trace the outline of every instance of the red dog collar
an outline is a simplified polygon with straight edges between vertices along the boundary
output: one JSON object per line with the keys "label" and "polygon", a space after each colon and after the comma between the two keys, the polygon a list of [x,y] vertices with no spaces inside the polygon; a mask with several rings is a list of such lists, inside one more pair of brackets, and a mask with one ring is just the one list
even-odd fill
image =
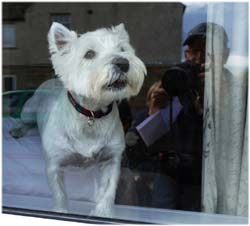
{"label": "red dog collar", "polygon": [[91,111],[83,107],[79,104],[76,101],[73,97],[71,93],[69,91],[67,92],[68,98],[69,100],[75,109],[80,113],[88,117],[93,118],[100,118],[107,115],[112,111],[112,107],[113,103],[112,103],[108,105],[108,109],[104,114],[104,112],[100,110],[96,111]]}

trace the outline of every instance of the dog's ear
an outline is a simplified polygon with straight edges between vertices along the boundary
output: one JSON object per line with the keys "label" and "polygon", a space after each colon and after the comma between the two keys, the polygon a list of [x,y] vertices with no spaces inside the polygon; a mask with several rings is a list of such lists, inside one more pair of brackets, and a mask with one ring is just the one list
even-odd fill
{"label": "dog's ear", "polygon": [[129,36],[127,32],[123,23],[122,23],[114,27],[114,28],[122,37],[128,41],[129,41]]}
{"label": "dog's ear", "polygon": [[64,26],[59,23],[55,22],[53,22],[49,31],[48,35],[49,49],[51,54],[53,54],[64,48],[68,46],[76,39],[77,39],[77,34],[73,31],[71,31]]}

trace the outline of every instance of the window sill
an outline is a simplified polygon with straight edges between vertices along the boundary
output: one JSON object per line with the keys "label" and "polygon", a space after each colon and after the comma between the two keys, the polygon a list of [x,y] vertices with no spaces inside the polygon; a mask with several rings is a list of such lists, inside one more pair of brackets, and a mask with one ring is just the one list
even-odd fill
{"label": "window sill", "polygon": [[21,195],[12,195],[3,193],[3,213],[14,214],[19,215],[39,217],[45,218],[79,222],[92,223],[145,223],[168,224],[248,224],[248,217],[240,217],[217,214],[210,214],[194,212],[173,210],[159,209],[120,205],[115,205],[115,215],[113,219],[107,219],[88,216],[91,209],[93,208],[94,204],[92,203],[81,201],[70,201],[69,205],[71,210],[69,214],[58,214],[50,211],[52,204],[52,199],[45,197],[40,197]]}

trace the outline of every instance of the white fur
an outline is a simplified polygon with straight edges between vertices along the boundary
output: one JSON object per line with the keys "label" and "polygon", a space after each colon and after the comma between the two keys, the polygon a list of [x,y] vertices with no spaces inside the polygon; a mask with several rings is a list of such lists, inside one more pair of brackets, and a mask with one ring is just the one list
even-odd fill
{"label": "white fur", "polygon": [[[59,211],[67,211],[67,198],[64,190],[63,175],[62,169],[73,159],[80,156],[84,167],[90,164],[100,164],[101,179],[98,194],[96,200],[98,200],[93,214],[100,216],[112,216],[112,205],[114,204],[115,194],[120,172],[120,165],[121,155],[125,147],[124,134],[117,107],[115,101],[135,95],[137,95],[142,85],[146,71],[145,67],[141,60],[135,56],[135,53],[129,42],[129,37],[125,29],[123,24],[107,29],[103,28],[95,31],[86,33],[78,37],[76,33],[57,23],[53,23],[48,34],[49,48],[54,69],[60,80],[50,80],[43,84],[38,90],[44,89],[53,89],[53,93],[47,99],[37,91],[35,95],[25,104],[22,115],[23,122],[26,124],[31,123],[36,117],[41,137],[45,155],[47,175],[50,187],[53,194],[54,202],[54,210]],[[101,109],[105,112],[107,105],[113,102],[113,109],[109,114],[99,119],[95,119],[94,127],[90,127],[87,122],[87,117],[77,112],[72,106],[67,97],[67,90],[71,91],[76,100],[83,106],[92,111]],[[121,57],[129,60],[129,70],[124,74],[127,81],[127,85],[124,89],[114,90],[105,89],[106,85],[111,83],[118,78],[112,60]],[[96,51],[96,57],[89,59],[83,58],[89,49]],[[27,112],[36,116],[25,118]]]}

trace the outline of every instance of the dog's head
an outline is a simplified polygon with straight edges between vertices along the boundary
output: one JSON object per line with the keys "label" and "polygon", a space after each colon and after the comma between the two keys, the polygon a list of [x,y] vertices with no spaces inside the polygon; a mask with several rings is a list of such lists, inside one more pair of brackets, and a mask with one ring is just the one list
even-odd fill
{"label": "dog's head", "polygon": [[101,103],[109,103],[112,101],[130,97],[138,94],[143,83],[144,77],[146,70],[145,66],[141,60],[136,56],[134,51],[129,42],[129,36],[125,29],[123,24],[108,29],[102,28],[92,32],[88,32],[79,36],[73,31],[71,31],[59,23],[53,23],[48,34],[49,47],[52,62],[55,72],[60,78],[64,84],[65,88],[77,94],[94,100]]}

